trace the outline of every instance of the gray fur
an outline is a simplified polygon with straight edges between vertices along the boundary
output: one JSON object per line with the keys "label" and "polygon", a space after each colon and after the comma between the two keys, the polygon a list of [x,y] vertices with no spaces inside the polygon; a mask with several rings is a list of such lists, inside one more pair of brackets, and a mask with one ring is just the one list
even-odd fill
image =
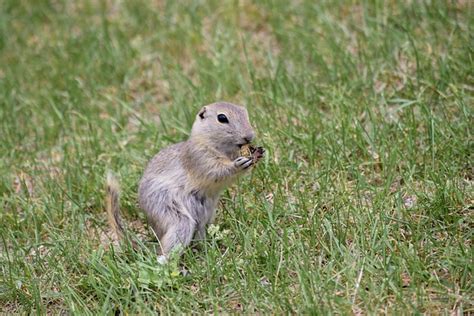
{"label": "gray fur", "polygon": [[[245,108],[229,103],[215,103],[203,107],[196,116],[190,137],[187,141],[172,145],[161,150],[149,163],[139,184],[139,200],[140,206],[146,214],[153,229],[160,241],[162,253],[166,255],[180,243],[185,248],[193,238],[200,239],[205,237],[206,226],[214,220],[216,207],[221,192],[254,164],[252,159],[238,156],[240,146],[254,139],[254,132],[249,122],[248,115]],[[227,116],[229,123],[222,123],[217,120],[219,113]]]}

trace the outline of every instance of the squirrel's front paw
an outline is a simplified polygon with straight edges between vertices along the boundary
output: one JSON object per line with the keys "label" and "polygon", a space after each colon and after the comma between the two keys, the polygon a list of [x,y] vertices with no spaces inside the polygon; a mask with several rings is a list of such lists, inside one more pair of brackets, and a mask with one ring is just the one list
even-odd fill
{"label": "squirrel's front paw", "polygon": [[237,169],[241,170],[245,170],[252,166],[254,162],[252,158],[242,157],[238,157],[238,158],[234,160],[234,165]]}

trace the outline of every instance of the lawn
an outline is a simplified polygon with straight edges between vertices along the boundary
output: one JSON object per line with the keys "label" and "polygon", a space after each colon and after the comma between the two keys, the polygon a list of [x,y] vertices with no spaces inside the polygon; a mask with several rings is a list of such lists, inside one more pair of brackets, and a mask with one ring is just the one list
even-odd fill
{"label": "lawn", "polygon": [[[473,267],[474,195],[473,99],[474,95],[474,4],[469,1],[198,1],[181,4],[177,1],[54,1],[0,0],[0,313],[142,314],[147,313],[299,313],[312,314],[435,313],[474,313]],[[257,134],[256,143],[267,148],[267,154],[248,178],[243,178],[223,193],[215,225],[208,230],[208,239],[161,267],[153,251],[154,239],[137,204],[137,186],[147,161],[163,147],[186,139],[198,108],[219,99],[246,105]],[[121,180],[123,218],[142,246],[137,251],[113,241],[104,210],[104,183],[107,170],[113,170]]]}

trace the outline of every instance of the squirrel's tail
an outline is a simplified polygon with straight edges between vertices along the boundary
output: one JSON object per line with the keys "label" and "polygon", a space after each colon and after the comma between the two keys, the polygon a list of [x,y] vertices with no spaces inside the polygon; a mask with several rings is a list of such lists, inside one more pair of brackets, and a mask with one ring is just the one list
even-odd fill
{"label": "squirrel's tail", "polygon": [[[106,207],[108,218],[109,224],[119,239],[123,239],[126,234],[122,221],[120,214],[120,189],[119,182],[110,170],[107,174],[106,185]],[[136,248],[136,244],[132,239],[131,242],[133,248]]]}

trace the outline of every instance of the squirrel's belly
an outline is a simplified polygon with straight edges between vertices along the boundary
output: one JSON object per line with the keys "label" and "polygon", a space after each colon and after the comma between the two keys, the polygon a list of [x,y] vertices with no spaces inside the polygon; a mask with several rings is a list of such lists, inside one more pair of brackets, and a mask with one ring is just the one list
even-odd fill
{"label": "squirrel's belly", "polygon": [[213,219],[217,202],[218,196],[211,195],[213,196],[208,195],[204,192],[197,190],[191,190],[189,193],[183,196],[184,200],[184,204],[187,209],[194,219],[199,226],[206,225]]}

